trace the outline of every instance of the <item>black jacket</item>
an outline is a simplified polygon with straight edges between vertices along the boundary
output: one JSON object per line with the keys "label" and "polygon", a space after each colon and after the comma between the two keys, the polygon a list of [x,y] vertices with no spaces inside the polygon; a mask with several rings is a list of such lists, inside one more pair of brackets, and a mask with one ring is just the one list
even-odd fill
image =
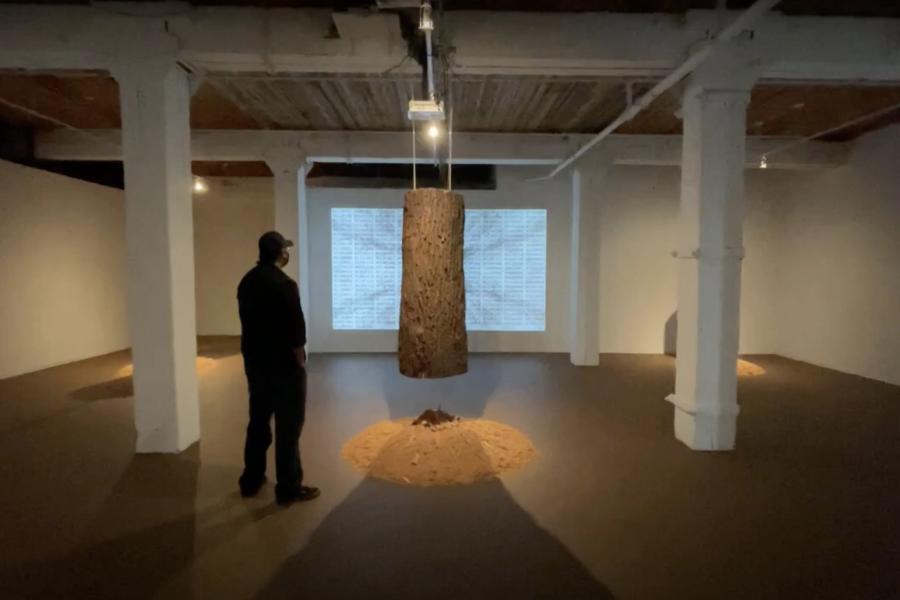
{"label": "black jacket", "polygon": [[275,265],[258,263],[240,282],[237,293],[242,330],[241,349],[248,372],[272,372],[297,370],[297,364],[294,351],[306,345],[306,325],[301,306],[297,283],[285,274]]}

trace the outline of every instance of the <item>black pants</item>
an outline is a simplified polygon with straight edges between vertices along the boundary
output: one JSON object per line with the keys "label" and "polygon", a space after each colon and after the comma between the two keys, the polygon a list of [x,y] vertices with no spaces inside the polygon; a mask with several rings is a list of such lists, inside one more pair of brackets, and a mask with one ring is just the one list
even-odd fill
{"label": "black pants", "polygon": [[273,414],[275,419],[275,456],[277,481],[276,493],[288,493],[302,484],[303,476],[299,452],[299,439],[305,419],[306,391],[306,370],[298,368],[277,373],[247,370],[250,414],[244,453],[245,469],[241,479],[242,484],[252,485],[262,479],[266,471],[266,453],[272,442],[272,434],[270,424]]}

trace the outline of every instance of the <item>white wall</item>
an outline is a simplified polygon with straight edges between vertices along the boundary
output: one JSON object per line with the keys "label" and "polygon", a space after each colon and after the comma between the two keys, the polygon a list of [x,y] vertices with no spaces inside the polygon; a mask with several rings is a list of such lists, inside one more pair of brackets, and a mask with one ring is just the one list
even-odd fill
{"label": "white wall", "polygon": [[[676,310],[677,287],[675,259],[670,255],[675,247],[680,197],[680,170],[675,167],[641,167],[615,166],[609,172],[607,188],[602,198],[600,245],[600,353],[663,353],[666,325]],[[740,352],[746,354],[775,352],[775,305],[777,301],[774,270],[776,243],[773,227],[777,220],[777,204],[782,187],[796,175],[790,172],[747,170],[744,229],[745,258],[742,264],[742,277]]]}
{"label": "white wall", "polygon": [[245,273],[256,264],[258,253],[258,238],[274,227],[273,180],[264,178],[242,179],[213,179],[209,181],[210,190],[207,194],[194,196],[193,209],[197,316],[197,335],[241,335],[236,296],[237,286]]}
{"label": "white wall", "polygon": [[0,379],[123,349],[129,347],[127,307],[127,260],[125,234],[124,195],[122,191],[0,161]]}
{"label": "white wall", "polygon": [[[469,349],[478,352],[568,352],[568,304],[571,218],[570,181],[565,177],[543,182],[525,182],[526,178],[546,174],[527,169],[501,168],[497,171],[498,185],[495,191],[463,191],[468,208],[542,208],[547,210],[547,295],[546,332],[469,332]],[[310,339],[317,352],[396,352],[397,331],[334,331],[331,326],[331,239],[330,210],[335,207],[387,207],[402,208],[404,191],[383,189],[339,189],[310,187],[307,192],[309,220],[311,264],[310,273],[311,304]]]}
{"label": "white wall", "polygon": [[778,232],[781,242],[779,279],[780,295],[778,353],[791,358],[900,385],[900,125],[858,139],[850,165],[833,171],[804,174],[797,177],[788,190],[784,202],[785,215]]}

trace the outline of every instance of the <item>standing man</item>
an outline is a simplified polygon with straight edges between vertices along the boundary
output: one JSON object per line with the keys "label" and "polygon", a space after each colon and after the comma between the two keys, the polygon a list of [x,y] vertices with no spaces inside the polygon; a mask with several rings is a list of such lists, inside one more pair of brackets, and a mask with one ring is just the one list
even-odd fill
{"label": "standing man", "polygon": [[289,250],[294,243],[275,231],[264,234],[259,241],[259,260],[256,266],[245,275],[238,288],[238,300],[242,331],[241,347],[249,389],[250,416],[244,452],[245,469],[239,481],[243,497],[254,497],[266,481],[266,453],[272,441],[270,419],[275,416],[276,501],[283,505],[316,498],[320,495],[319,489],[302,485],[303,475],[299,453],[299,438],[305,418],[306,388],[306,329],[297,283],[281,271],[290,259]]}

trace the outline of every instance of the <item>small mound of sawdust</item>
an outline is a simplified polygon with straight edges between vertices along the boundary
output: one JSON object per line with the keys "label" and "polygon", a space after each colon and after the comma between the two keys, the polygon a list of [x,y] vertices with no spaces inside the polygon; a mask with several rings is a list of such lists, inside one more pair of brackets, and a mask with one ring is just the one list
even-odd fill
{"label": "small mound of sawdust", "polygon": [[342,449],[342,455],[351,465],[373,477],[403,484],[424,486],[466,484],[489,480],[504,472],[524,466],[537,458],[537,450],[525,434],[512,427],[487,420],[456,420],[430,426],[415,425],[410,418],[397,421],[383,421],[367,428],[346,442]]}
{"label": "small mound of sawdust", "polygon": [[738,358],[737,365],[737,372],[738,376],[745,377],[755,376],[764,374],[765,370],[761,367],[753,363]]}
{"label": "small mound of sawdust", "polygon": [[[215,367],[217,362],[215,359],[204,357],[196,357],[196,370],[198,374],[209,370]],[[129,364],[118,370],[115,377],[120,378],[127,377],[133,375],[134,369],[133,364]]]}
{"label": "small mound of sawdust", "polygon": [[444,411],[439,407],[437,411],[430,409],[426,410],[417,418],[412,423],[412,425],[422,425],[428,427],[440,425],[458,420],[458,418]]}

